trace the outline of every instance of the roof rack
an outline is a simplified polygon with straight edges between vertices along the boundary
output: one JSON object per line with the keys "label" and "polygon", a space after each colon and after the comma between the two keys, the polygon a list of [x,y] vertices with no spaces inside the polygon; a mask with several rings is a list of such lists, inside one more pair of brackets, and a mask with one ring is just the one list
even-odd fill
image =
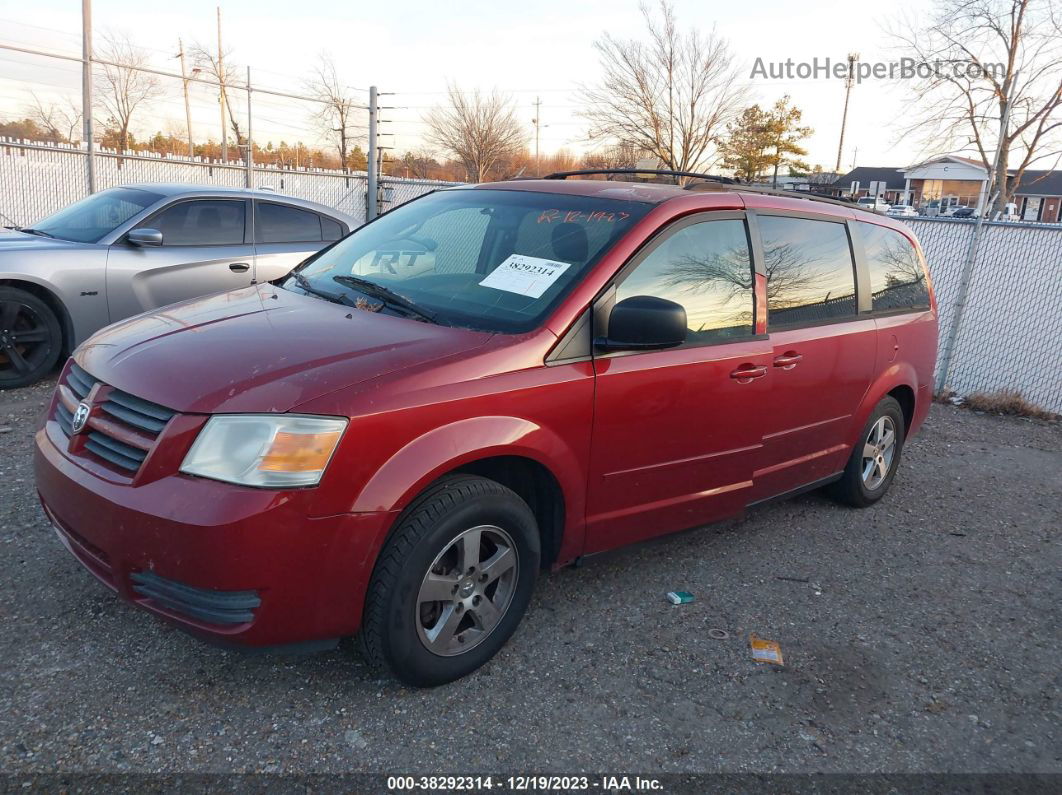
{"label": "roof rack", "polygon": [[562,180],[572,176],[605,175],[621,174],[626,175],[641,175],[688,177],[729,185],[737,184],[734,179],[695,172],[657,169],[623,168],[614,169],[591,169],[557,172],[546,175],[542,179],[553,179]]}
{"label": "roof rack", "polygon": [[729,190],[737,192],[746,192],[790,198],[796,198],[831,204],[848,208],[858,207],[858,203],[850,200],[829,196],[821,193],[809,191],[797,191],[769,188],[739,184],[730,186],[726,188],[721,188],[714,182],[706,182],[694,183],[686,186],[685,190],[698,191],[714,191]]}
{"label": "roof rack", "polygon": [[541,178],[561,180],[575,176],[604,175],[644,175],[686,177],[702,180],[685,186],[685,190],[698,191],[728,191],[754,193],[809,200],[845,207],[858,207],[857,203],[850,200],[838,198],[812,191],[796,191],[759,187],[745,184],[735,179],[693,172],[659,169],[618,168],[614,169],[586,169],[551,173]]}

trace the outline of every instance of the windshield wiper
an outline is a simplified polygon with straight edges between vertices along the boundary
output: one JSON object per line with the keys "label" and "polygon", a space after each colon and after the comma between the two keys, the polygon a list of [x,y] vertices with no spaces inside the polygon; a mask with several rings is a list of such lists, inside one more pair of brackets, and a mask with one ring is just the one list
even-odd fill
{"label": "windshield wiper", "polygon": [[343,294],[331,293],[317,288],[305,277],[298,273],[292,273],[291,275],[302,289],[308,293],[319,297],[334,303],[350,306],[356,308],[356,303]]}
{"label": "windshield wiper", "polygon": [[17,231],[19,231],[35,235],[42,236],[50,238],[57,239],[55,235],[46,231],[38,229],[32,228],[22,228]]}
{"label": "windshield wiper", "polygon": [[332,277],[334,281],[344,286],[350,287],[382,301],[387,305],[405,312],[428,322],[437,323],[436,314],[422,308],[406,297],[386,287],[365,279],[347,275],[341,274]]}

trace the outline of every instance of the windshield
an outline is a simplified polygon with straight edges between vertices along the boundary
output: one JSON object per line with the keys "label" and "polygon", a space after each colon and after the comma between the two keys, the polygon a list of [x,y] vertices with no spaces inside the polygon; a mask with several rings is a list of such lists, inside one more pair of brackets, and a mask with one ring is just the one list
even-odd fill
{"label": "windshield", "polygon": [[391,211],[314,257],[283,283],[284,288],[323,296],[337,296],[361,306],[368,295],[369,307],[414,316],[407,303],[415,305],[422,318],[445,324],[501,332],[532,330],[573,284],[577,283],[612,244],[653,206],[647,203],[527,191],[476,189],[454,189],[431,194]]}
{"label": "windshield", "polygon": [[113,188],[96,193],[76,202],[32,225],[31,230],[64,240],[94,243],[143,210],[161,199],[163,195],[144,190],[128,188]]}

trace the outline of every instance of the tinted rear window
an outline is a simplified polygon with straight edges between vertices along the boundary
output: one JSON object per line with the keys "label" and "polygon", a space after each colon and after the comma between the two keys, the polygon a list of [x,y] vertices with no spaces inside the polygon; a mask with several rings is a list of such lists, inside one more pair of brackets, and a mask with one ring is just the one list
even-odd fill
{"label": "tinted rear window", "polygon": [[858,226],[862,239],[865,257],[869,268],[874,311],[916,310],[929,308],[929,293],[925,274],[915,248],[905,236],[896,231],[878,225],[860,222]]}
{"label": "tinted rear window", "polygon": [[767,278],[768,318],[769,328],[820,323],[855,315],[857,310],[854,263],[845,224],[797,218],[764,215],[759,217],[758,222],[762,237]]}
{"label": "tinted rear window", "polygon": [[315,242],[322,241],[321,218],[315,213],[286,205],[258,202],[255,235],[257,243]]}

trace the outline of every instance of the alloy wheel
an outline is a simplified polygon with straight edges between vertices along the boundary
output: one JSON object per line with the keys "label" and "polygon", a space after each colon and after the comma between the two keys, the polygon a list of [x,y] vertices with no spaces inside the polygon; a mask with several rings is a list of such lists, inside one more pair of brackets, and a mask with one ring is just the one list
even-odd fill
{"label": "alloy wheel", "polygon": [[420,640],[427,650],[441,656],[455,656],[476,647],[498,626],[508,609],[515,592],[519,568],[517,548],[507,532],[493,525],[482,525],[465,530],[451,541],[436,558],[423,578],[417,598],[415,622]]}
{"label": "alloy wheel", "polygon": [[885,480],[891,468],[896,453],[896,430],[892,417],[882,416],[872,426],[865,441],[862,456],[862,479],[865,486],[870,492],[879,488]]}
{"label": "alloy wheel", "polygon": [[15,300],[0,301],[0,377],[9,376],[20,377],[28,374],[38,367],[48,357],[52,344],[51,336],[46,322],[33,307]]}

